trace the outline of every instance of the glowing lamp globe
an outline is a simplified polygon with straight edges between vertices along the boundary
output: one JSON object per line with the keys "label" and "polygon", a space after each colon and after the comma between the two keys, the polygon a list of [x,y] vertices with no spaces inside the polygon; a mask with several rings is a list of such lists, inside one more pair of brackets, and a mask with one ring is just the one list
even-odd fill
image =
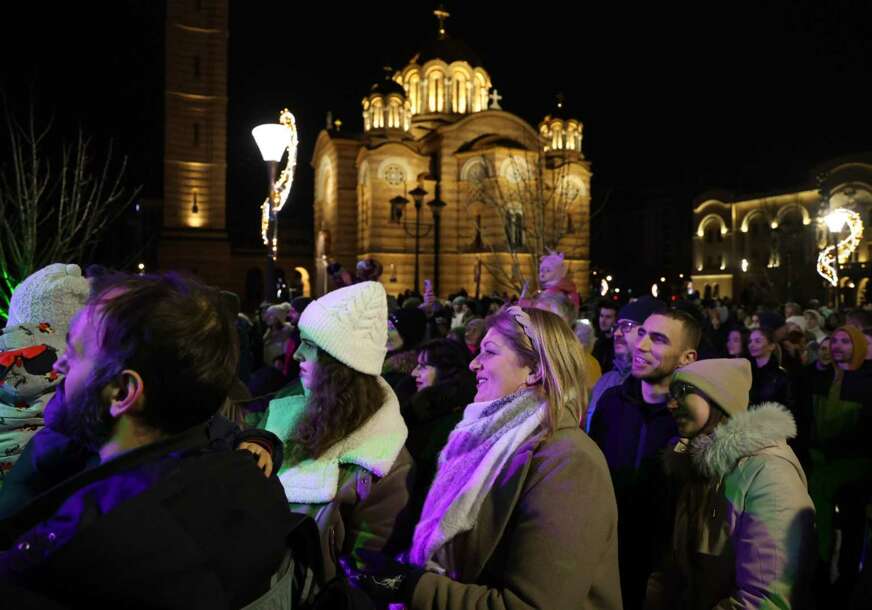
{"label": "glowing lamp globe", "polygon": [[837,209],[827,214],[824,220],[831,232],[836,233],[841,232],[847,221],[847,216],[843,210],[839,210]]}
{"label": "glowing lamp globe", "polygon": [[264,161],[280,161],[291,139],[291,132],[286,126],[279,124],[261,124],[252,129],[252,134],[256,142]]}

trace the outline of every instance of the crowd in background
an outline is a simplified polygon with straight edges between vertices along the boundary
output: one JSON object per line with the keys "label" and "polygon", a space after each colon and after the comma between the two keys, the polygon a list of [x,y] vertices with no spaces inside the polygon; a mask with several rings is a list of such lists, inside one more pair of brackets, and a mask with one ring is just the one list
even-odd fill
{"label": "crowd in background", "polygon": [[[868,607],[872,525],[872,309],[834,310],[815,302],[749,308],[695,294],[670,305],[649,296],[623,302],[580,299],[557,252],[540,265],[539,291],[471,297],[465,290],[439,299],[428,280],[422,293],[387,295],[371,265],[360,265],[354,275],[334,266],[334,290],[317,299],[301,297],[242,313],[238,296],[173,276],[126,276],[91,268],[84,278],[76,265],[52,265],[18,286],[0,343],[0,474],[0,580],[14,595],[31,594],[48,608],[123,602],[127,607],[267,607],[284,586],[297,606],[449,608],[561,608]],[[307,521],[314,521],[316,560],[305,566]],[[118,562],[140,547],[135,562]]]}

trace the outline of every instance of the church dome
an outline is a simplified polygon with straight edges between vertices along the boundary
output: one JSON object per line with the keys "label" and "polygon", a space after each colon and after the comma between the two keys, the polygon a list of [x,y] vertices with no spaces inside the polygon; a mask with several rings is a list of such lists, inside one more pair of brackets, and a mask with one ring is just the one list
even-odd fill
{"label": "church dome", "polygon": [[480,58],[462,41],[449,37],[445,30],[444,23],[449,14],[441,7],[433,12],[439,20],[438,37],[424,46],[412,59],[406,67],[394,75],[394,80],[401,85],[410,104],[412,115],[436,113],[451,114],[466,114],[488,110],[488,94],[492,86],[490,77],[483,67]]}
{"label": "church dome", "polygon": [[411,63],[416,63],[422,65],[431,60],[439,59],[449,64],[458,61],[467,63],[472,67],[483,67],[483,64],[479,56],[464,42],[445,35],[445,37],[439,37],[425,44],[417,54],[412,58]]}
{"label": "church dome", "polygon": [[562,95],[558,95],[556,105],[553,111],[546,116],[539,125],[539,131],[546,152],[575,152],[582,156],[582,146],[583,124],[578,120],[570,116],[566,109],[565,101]]}
{"label": "church dome", "polygon": [[364,132],[369,132],[373,130],[388,130],[396,132],[409,132],[411,125],[411,108],[402,85],[391,79],[389,75],[383,80],[372,85],[370,92],[362,101]]}

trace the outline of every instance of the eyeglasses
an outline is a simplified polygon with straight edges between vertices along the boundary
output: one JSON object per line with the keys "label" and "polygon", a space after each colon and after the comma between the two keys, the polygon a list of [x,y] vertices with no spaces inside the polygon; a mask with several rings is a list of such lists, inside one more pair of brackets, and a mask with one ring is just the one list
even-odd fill
{"label": "eyeglasses", "polygon": [[641,325],[631,320],[622,319],[616,323],[616,328],[622,332],[620,333],[626,334]]}
{"label": "eyeglasses", "polygon": [[700,390],[691,384],[680,381],[670,384],[669,393],[670,397],[678,402],[682,402],[685,397],[689,394],[695,394],[707,400],[709,398]]}

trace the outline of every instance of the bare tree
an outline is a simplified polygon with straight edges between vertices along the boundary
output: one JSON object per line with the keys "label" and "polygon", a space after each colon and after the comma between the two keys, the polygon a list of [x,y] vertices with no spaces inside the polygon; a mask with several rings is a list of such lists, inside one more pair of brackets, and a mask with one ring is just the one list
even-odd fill
{"label": "bare tree", "polygon": [[[482,155],[479,170],[468,177],[469,204],[481,203],[485,208],[493,211],[502,229],[503,244],[486,244],[492,253],[505,252],[511,259],[511,270],[507,271],[504,265],[482,260],[483,265],[499,284],[521,292],[525,284],[537,285],[536,271],[541,258],[551,250],[556,250],[561,240],[569,233],[581,229],[573,224],[571,213],[573,204],[581,198],[581,188],[570,176],[571,161],[559,156],[546,156],[544,152],[511,149],[506,156],[493,154]],[[534,272],[534,278],[526,278],[521,263],[521,254],[529,254]],[[484,224],[479,214],[474,221],[477,236],[482,234]]]}
{"label": "bare tree", "polygon": [[63,143],[58,159],[45,152],[50,146],[51,120],[43,127],[38,125],[32,105],[26,122],[23,126],[4,106],[10,161],[0,172],[0,273],[2,280],[0,287],[0,316],[7,319],[9,302],[16,284],[38,269],[53,262],[84,262],[92,252],[103,232],[122,214],[139,192],[139,187],[132,189],[126,187],[127,158],[123,157],[118,167],[113,169],[113,151],[111,141],[102,161],[93,152],[92,139],[80,128],[74,143]]}

